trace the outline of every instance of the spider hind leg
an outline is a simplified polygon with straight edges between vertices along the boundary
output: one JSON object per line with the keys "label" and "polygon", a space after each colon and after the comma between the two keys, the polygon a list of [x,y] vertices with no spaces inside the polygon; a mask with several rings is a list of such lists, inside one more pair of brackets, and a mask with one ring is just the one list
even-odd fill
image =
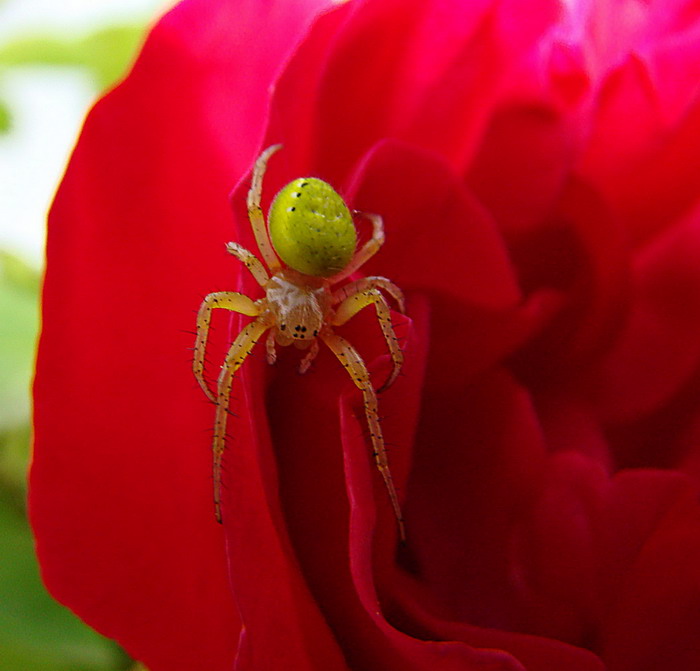
{"label": "spider hind leg", "polygon": [[244,327],[233,342],[224,362],[218,380],[216,400],[216,413],[214,429],[214,437],[212,446],[213,458],[214,500],[216,520],[222,522],[221,506],[222,472],[222,463],[226,438],[226,429],[232,385],[235,374],[260,338],[271,325],[262,318],[258,318]]}
{"label": "spider hind leg", "polygon": [[327,333],[320,336],[345,368],[357,387],[362,391],[366,418],[377,468],[382,476],[397,521],[401,542],[406,542],[405,526],[397,493],[390,470],[378,412],[378,402],[376,394],[372,386],[366,366],[358,353],[347,340],[333,333]]}
{"label": "spider hind leg", "polygon": [[392,371],[388,378],[378,391],[380,393],[388,388],[397,378],[404,360],[403,354],[394,331],[391,319],[390,311],[387,301],[378,289],[371,288],[350,295],[341,302],[336,311],[333,321],[333,325],[341,325],[345,323],[361,310],[371,304],[375,306],[377,317],[393,363]]}

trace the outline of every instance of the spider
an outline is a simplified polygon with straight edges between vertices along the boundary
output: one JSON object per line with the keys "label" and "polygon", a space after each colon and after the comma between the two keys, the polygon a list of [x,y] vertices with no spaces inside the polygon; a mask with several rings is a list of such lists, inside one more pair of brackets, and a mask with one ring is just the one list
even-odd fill
{"label": "spider", "polygon": [[[397,286],[384,277],[373,276],[355,280],[336,288],[378,251],[384,241],[382,217],[375,214],[351,212],[341,197],[328,183],[316,178],[295,179],[280,190],[271,204],[266,225],[261,205],[262,183],[268,159],[283,146],[278,144],[265,149],[256,161],[247,200],[248,214],[260,253],[270,272],[254,254],[233,241],[226,245],[227,251],[244,264],[266,294],[256,301],[238,292],[225,291],[211,293],[204,298],[198,313],[193,368],[195,376],[207,397],[216,404],[213,450],[214,505],[216,520],[221,523],[221,476],[228,408],[234,375],[260,338],[267,332],[266,348],[268,364],[276,362],[276,346],[295,345],[299,350],[308,350],[300,362],[299,373],[305,373],[319,352],[319,339],[334,353],[363,395],[364,407],[376,465],[383,478],[397,522],[401,539],[405,540],[404,522],[389,467],[378,412],[378,400],[363,359],[349,342],[334,332],[333,328],[344,324],[366,306],[373,305],[393,363],[393,368],[380,393],[395,381],[403,362],[403,356],[393,329],[389,307],[382,290],[395,300],[401,312],[405,312],[403,294]],[[216,394],[212,392],[204,378],[204,359],[212,311],[217,308],[234,311],[253,318],[238,334],[227,353],[218,378]],[[363,215],[373,224],[372,237],[358,250],[353,214]]]}

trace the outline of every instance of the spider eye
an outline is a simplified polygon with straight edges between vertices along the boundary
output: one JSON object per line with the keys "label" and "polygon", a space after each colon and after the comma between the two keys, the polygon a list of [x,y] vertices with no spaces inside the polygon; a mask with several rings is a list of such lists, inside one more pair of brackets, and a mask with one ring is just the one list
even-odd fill
{"label": "spider eye", "polygon": [[282,323],[279,328],[280,328],[281,332],[282,331],[286,330],[286,324],[284,323]]}
{"label": "spider eye", "polygon": [[348,265],[355,251],[357,240],[357,234],[351,213],[342,198],[328,183],[316,178],[302,178],[289,183],[276,196],[270,208],[268,222],[271,241],[280,258],[291,268],[308,275],[326,277],[336,274]]}

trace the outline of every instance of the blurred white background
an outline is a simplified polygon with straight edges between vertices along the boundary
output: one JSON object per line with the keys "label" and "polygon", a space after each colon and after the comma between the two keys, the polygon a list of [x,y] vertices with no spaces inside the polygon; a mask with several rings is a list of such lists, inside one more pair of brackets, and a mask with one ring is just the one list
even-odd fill
{"label": "blurred white background", "polygon": [[87,68],[34,63],[6,65],[1,58],[3,50],[28,36],[43,35],[60,39],[86,36],[104,27],[123,24],[146,25],[174,3],[161,0],[0,0],[0,98],[11,112],[11,126],[8,132],[0,135],[0,248],[16,254],[36,268],[40,267],[43,257],[46,212],[86,112],[99,92]]}
{"label": "blurred white background", "polygon": [[112,641],[102,638],[50,597],[42,585],[34,554],[34,541],[26,518],[27,469],[30,458],[30,393],[39,323],[40,276],[43,268],[46,215],[87,111],[101,92],[115,84],[129,68],[150,24],[175,1],[169,0],[0,0],[0,671],[144,671]]}

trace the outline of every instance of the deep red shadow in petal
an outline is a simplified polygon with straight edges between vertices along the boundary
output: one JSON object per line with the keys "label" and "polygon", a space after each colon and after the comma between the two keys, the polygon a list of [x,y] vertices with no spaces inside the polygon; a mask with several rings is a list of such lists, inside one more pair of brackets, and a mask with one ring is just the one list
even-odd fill
{"label": "deep red shadow in petal", "polygon": [[[349,384],[355,389],[343,368],[323,345],[319,355],[306,375],[299,375],[297,369],[301,354],[293,348],[280,348],[278,361],[271,373],[266,397],[267,413],[279,482],[279,496],[290,539],[290,569],[299,572],[352,667],[362,658],[369,664],[393,669],[380,635],[361,606],[350,576],[348,541],[348,506],[346,476],[343,471],[343,442],[347,439],[345,426],[339,421],[339,400]],[[380,413],[385,416],[386,436],[391,452],[401,456],[391,468],[399,481],[410,462],[410,439],[404,440],[393,431],[397,422],[401,425],[401,411],[384,410],[385,399],[399,399],[401,405],[406,396],[420,394],[420,384],[414,379],[422,359],[419,349],[425,345],[412,334],[411,320],[394,313],[394,323],[406,356],[405,371],[390,389],[380,396]],[[368,365],[377,387],[388,373],[386,346],[374,314],[366,309],[346,325],[336,330],[355,345]],[[384,535],[392,538],[396,526],[383,485],[378,484],[377,505],[387,514],[383,516]],[[365,444],[365,458],[371,460],[371,450],[367,441],[364,415],[361,404],[359,425],[352,427],[353,438]],[[376,505],[371,494],[361,505]]]}
{"label": "deep red shadow in petal", "polygon": [[[402,546],[398,540],[396,521],[388,501],[386,490],[375,468],[364,431],[364,413],[357,392],[346,383],[350,390],[343,395],[340,414],[346,480],[350,502],[350,563],[352,586],[348,586],[357,619],[365,622],[364,629],[347,632],[346,647],[356,668],[409,669],[417,671],[475,669],[511,671],[522,671],[520,664],[508,654],[500,651],[479,650],[455,641],[420,640],[387,621],[385,609],[396,599],[391,593],[392,574],[401,570],[395,560],[413,552],[416,545],[421,545],[421,526],[405,513],[407,546]],[[422,384],[428,345],[427,331],[429,306],[426,300],[415,300],[413,313],[416,320],[407,345],[406,373],[380,398],[380,412],[384,416],[383,429],[388,445],[391,470],[405,511],[417,508],[412,504],[411,474],[417,429],[423,397]]]}
{"label": "deep red shadow in petal", "polygon": [[[606,552],[604,556],[609,562],[603,593],[615,594],[602,622],[601,648],[610,671],[660,671],[664,669],[690,669],[700,666],[700,650],[698,634],[698,614],[700,610],[700,592],[697,579],[697,569],[700,558],[700,512],[696,483],[677,474],[650,470],[634,470],[620,473],[615,479],[604,519],[608,528]],[[606,593],[609,584],[614,588]]]}
{"label": "deep red shadow in petal", "polygon": [[[318,668],[346,671],[344,659],[318,605],[306,585],[290,542],[280,499],[278,470],[285,467],[278,463],[269,438],[275,436],[278,420],[274,409],[265,410],[264,397],[268,370],[263,347],[259,345],[254,357],[249,359],[236,380],[232,410],[237,415],[229,420],[229,438],[224,457],[224,496],[222,509],[227,540],[227,551],[232,583],[244,628],[239,655],[235,667],[236,671],[254,671],[258,669],[289,668],[312,671]],[[293,446],[293,435],[281,447]],[[296,388],[295,395],[303,399],[303,389]]]}
{"label": "deep red shadow in petal", "polygon": [[700,276],[697,260],[700,255],[700,211],[666,231],[665,235],[658,237],[637,255],[632,270],[632,284],[630,312],[617,341],[603,361],[599,373],[603,379],[595,382],[596,398],[603,416],[617,423],[638,419],[669,405],[669,400],[695,373],[700,362],[700,341],[697,337],[700,327]]}
{"label": "deep red shadow in petal", "polygon": [[612,343],[618,334],[624,318],[629,292],[630,257],[624,233],[595,188],[576,177],[571,177],[563,190],[553,216],[548,224],[522,234],[510,241],[510,250],[521,281],[527,293],[543,289],[556,290],[563,298],[561,308],[535,341],[518,353],[518,372],[534,388],[543,388],[554,383],[554,388],[576,382]]}

